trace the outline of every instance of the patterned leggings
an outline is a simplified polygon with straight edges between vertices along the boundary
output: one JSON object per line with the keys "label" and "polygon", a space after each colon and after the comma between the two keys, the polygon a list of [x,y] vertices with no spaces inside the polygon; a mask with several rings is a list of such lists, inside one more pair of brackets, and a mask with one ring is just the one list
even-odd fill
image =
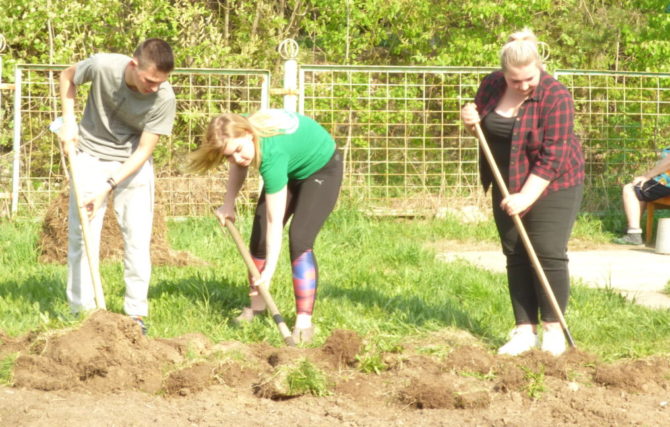
{"label": "patterned leggings", "polygon": [[[294,291],[296,299],[296,310],[298,314],[313,314],[318,278],[318,266],[313,249],[316,238],[323,225],[335,206],[338,197],[343,175],[342,153],[336,150],[331,159],[325,166],[304,180],[290,181],[287,185],[287,207],[284,219],[284,224],[293,216],[289,231],[290,260],[292,264]],[[263,190],[256,207],[250,243],[250,253],[261,266],[266,258],[266,213],[265,190]]]}

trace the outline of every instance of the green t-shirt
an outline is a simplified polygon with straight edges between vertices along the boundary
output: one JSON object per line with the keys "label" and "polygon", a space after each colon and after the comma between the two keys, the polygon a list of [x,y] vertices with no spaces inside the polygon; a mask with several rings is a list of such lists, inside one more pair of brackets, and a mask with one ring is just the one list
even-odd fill
{"label": "green t-shirt", "polygon": [[261,158],[260,173],[263,179],[266,193],[271,194],[280,191],[291,180],[300,180],[305,179],[326,165],[331,158],[335,150],[335,141],[325,128],[310,118],[296,113],[284,112],[288,116],[287,121],[291,125],[281,134],[261,139]]}

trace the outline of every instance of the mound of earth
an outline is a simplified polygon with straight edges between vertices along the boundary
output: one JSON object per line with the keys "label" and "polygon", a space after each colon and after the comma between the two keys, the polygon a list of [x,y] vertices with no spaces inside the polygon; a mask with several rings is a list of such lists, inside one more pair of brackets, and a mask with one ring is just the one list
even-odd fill
{"label": "mound of earth", "polygon": [[[45,263],[53,262],[63,264],[67,263],[68,206],[69,194],[65,192],[54,198],[45,215],[39,241],[40,256],[39,261]],[[185,251],[176,251],[170,247],[167,236],[168,232],[164,209],[160,203],[155,203],[151,249],[151,256],[153,265],[172,265],[176,266],[197,265],[203,265],[204,261]],[[101,236],[100,259],[105,260],[120,261],[123,257],[123,242],[120,229],[110,200],[105,214]]]}
{"label": "mound of earth", "polygon": [[[606,363],[575,349],[558,358],[536,351],[517,358],[496,356],[473,337],[447,331],[409,340],[387,352],[374,353],[372,342],[352,331],[334,330],[321,348],[275,348],[265,343],[245,344],[238,342],[213,343],[200,333],[172,339],[154,339],[141,335],[139,327],[125,316],[98,310],[76,329],[27,334],[15,339],[0,333],[0,360],[14,361],[10,386],[0,388],[0,420],[3,425],[267,425],[539,425],[670,425],[668,394],[670,383],[670,363],[664,357]],[[324,379],[321,389],[313,388],[297,392],[291,391],[297,367],[307,365]]]}

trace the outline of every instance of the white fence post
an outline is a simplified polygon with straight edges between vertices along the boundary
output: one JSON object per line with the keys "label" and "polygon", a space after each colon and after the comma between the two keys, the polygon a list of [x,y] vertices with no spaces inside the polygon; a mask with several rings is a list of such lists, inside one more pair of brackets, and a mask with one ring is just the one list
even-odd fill
{"label": "white fence post", "polygon": [[279,53],[285,61],[284,66],[284,89],[282,92],[284,99],[283,106],[285,110],[292,112],[297,112],[298,94],[297,77],[298,71],[297,58],[299,50],[297,42],[292,39],[286,39],[281,42],[278,48]]}
{"label": "white fence post", "polygon": [[21,94],[22,72],[20,67],[16,67],[15,71],[14,116],[13,149],[13,166],[12,189],[12,204],[11,211],[13,217],[18,212],[19,185],[20,149],[21,127]]}

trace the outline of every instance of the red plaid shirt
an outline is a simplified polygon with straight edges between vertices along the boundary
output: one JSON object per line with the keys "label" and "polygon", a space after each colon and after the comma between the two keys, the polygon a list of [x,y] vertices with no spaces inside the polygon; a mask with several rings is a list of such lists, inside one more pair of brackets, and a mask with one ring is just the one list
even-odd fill
{"label": "red plaid shirt", "polygon": [[[557,190],[569,188],[584,182],[584,160],[581,145],[573,130],[574,104],[570,93],[563,85],[546,72],[542,71],[539,83],[532,95],[521,105],[512,133],[508,188],[511,194],[520,191],[530,173],[551,182],[543,195]],[[495,71],[484,78],[477,92],[475,103],[482,119],[495,108],[504,94],[506,83],[502,71]],[[494,178],[480,148],[480,175],[483,186],[486,191]]]}

